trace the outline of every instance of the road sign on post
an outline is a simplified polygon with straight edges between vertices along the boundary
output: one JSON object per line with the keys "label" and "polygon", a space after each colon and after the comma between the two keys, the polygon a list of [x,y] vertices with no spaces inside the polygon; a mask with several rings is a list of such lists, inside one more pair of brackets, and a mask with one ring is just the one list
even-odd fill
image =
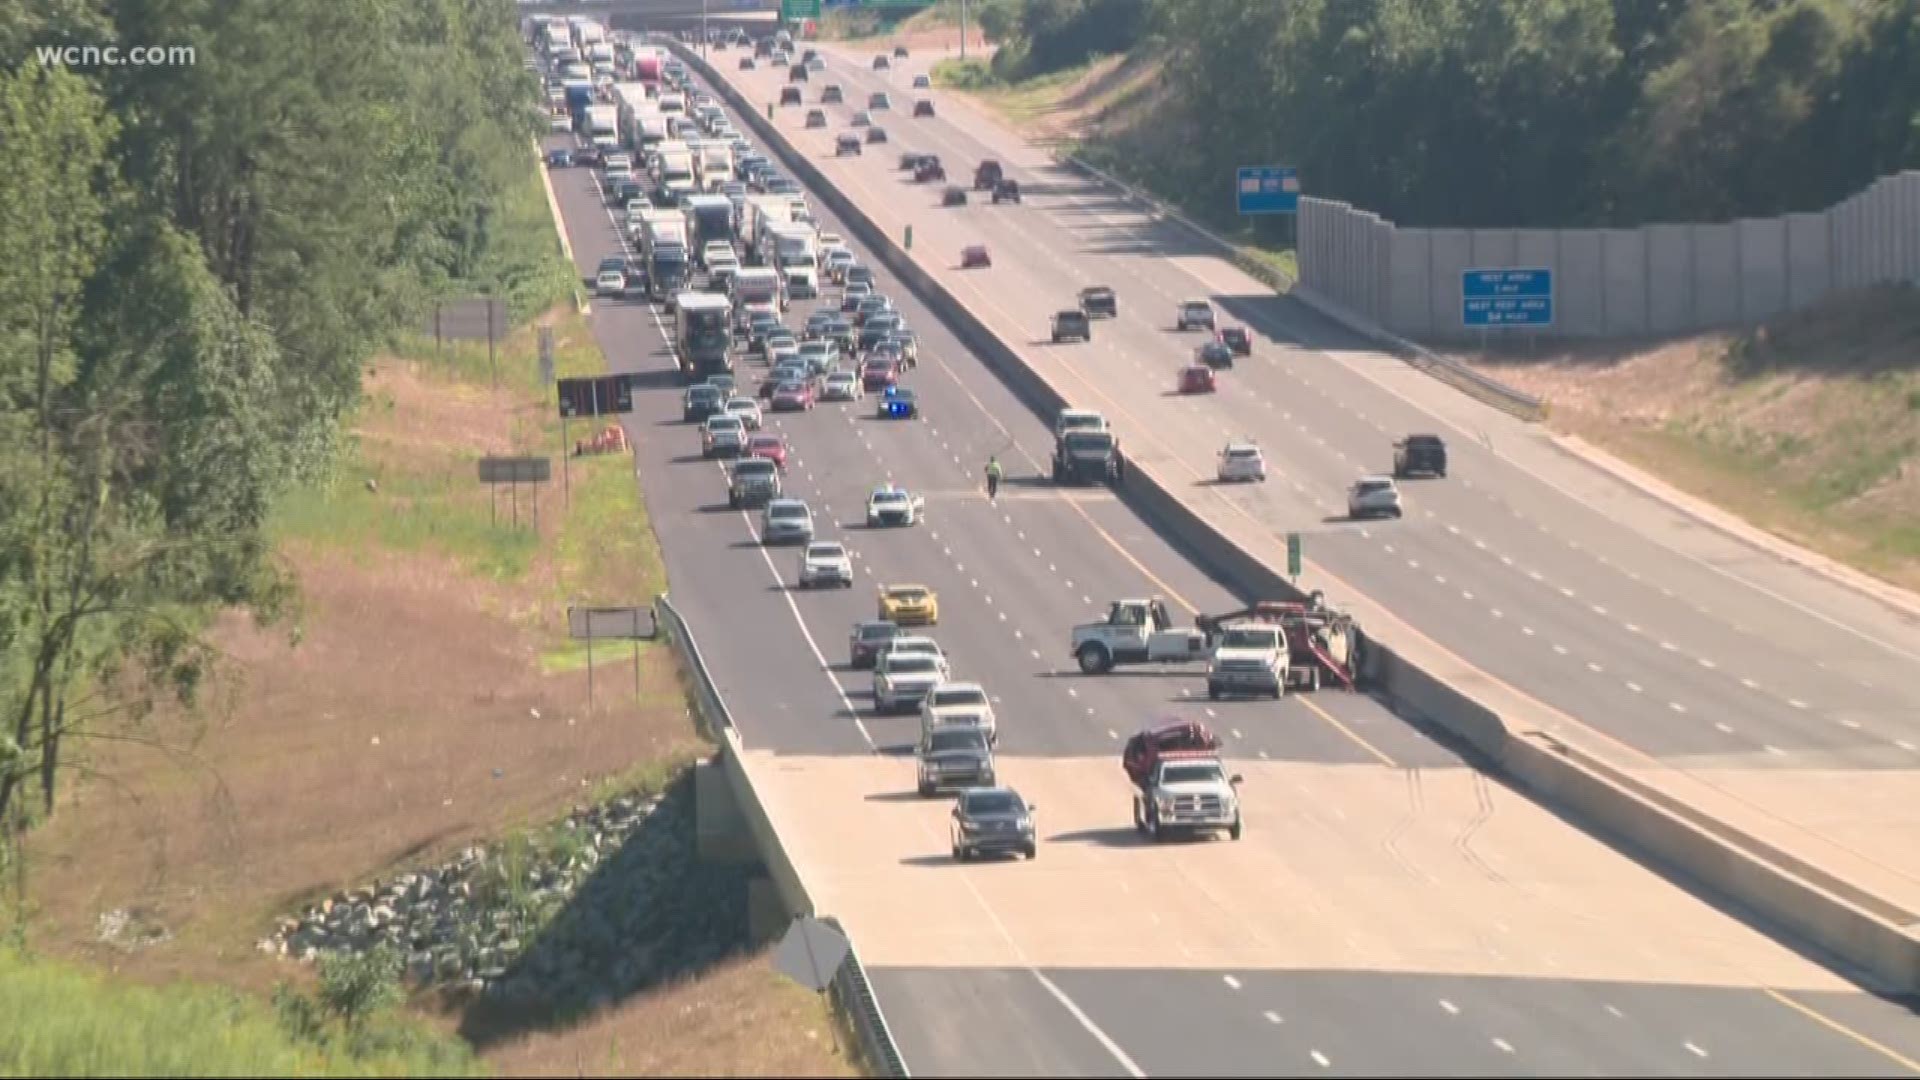
{"label": "road sign on post", "polygon": [[562,419],[628,412],[632,410],[631,375],[623,373],[597,377],[579,377],[558,380],[558,402]]}
{"label": "road sign on post", "polygon": [[1287,570],[1289,578],[1297,580],[1301,573],[1302,565],[1302,540],[1300,534],[1296,532],[1289,532],[1287,536]]}
{"label": "road sign on post", "polygon": [[850,950],[850,945],[845,935],[817,918],[805,917],[795,920],[777,948],[773,958],[776,969],[801,985],[817,992],[826,992]]}
{"label": "road sign on post", "polygon": [[1236,191],[1236,208],[1239,215],[1297,214],[1300,188],[1296,167],[1288,166],[1239,167],[1237,174]]}
{"label": "road sign on post", "polygon": [[1462,275],[1462,325],[1471,328],[1486,328],[1506,326],[1549,327],[1553,324],[1553,273],[1549,268],[1482,268],[1465,270]]}
{"label": "road sign on post", "polygon": [[780,0],[780,19],[784,23],[820,18],[822,13],[822,0]]}
{"label": "road sign on post", "polygon": [[518,528],[517,507],[517,488],[522,483],[535,484],[534,527],[538,532],[538,484],[550,482],[550,460],[543,457],[501,457],[487,456],[478,460],[478,476],[480,481],[489,485],[490,495],[490,523],[497,523],[497,486],[504,483],[510,486],[513,524]]}
{"label": "road sign on post", "polygon": [[594,706],[594,682],[593,641],[602,639],[629,640],[633,642],[632,653],[636,697],[640,693],[641,685],[638,641],[654,639],[658,633],[656,616],[652,607],[570,607],[568,611],[570,638],[587,642],[587,664],[590,713]]}

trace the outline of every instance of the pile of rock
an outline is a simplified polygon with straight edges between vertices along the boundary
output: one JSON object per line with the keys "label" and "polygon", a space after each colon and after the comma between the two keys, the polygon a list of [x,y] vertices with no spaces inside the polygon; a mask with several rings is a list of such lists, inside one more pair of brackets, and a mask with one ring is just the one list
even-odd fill
{"label": "pile of rock", "polygon": [[[311,962],[328,955],[365,953],[384,943],[406,958],[408,980],[418,986],[451,985],[477,992],[500,989],[537,935],[575,900],[600,867],[616,856],[642,866],[650,861],[645,851],[623,852],[630,837],[642,842],[651,831],[664,800],[624,797],[599,806],[576,808],[565,820],[523,845],[470,846],[451,862],[337,894],[318,903],[298,917],[283,920],[274,934],[258,943],[263,952]],[[516,979],[512,991],[532,990],[525,979]],[[616,896],[625,891],[616,886],[592,891]],[[629,901],[640,905],[646,898],[628,893]]]}

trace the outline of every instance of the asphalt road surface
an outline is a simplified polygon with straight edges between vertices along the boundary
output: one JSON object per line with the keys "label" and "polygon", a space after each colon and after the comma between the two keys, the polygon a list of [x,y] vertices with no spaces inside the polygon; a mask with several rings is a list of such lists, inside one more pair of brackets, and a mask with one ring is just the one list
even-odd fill
{"label": "asphalt road surface", "polygon": [[[894,763],[912,742],[915,720],[872,715],[865,674],[845,670],[845,629],[871,614],[880,582],[920,582],[940,591],[943,619],[934,632],[954,659],[958,677],[981,679],[997,699],[1003,776],[1016,785],[1050,761],[1078,780],[1053,784],[1049,796],[1113,781],[1119,741],[1145,721],[1167,712],[1204,717],[1227,737],[1232,758],[1264,767],[1332,770],[1333,784],[1353,772],[1466,776],[1469,767],[1429,735],[1365,697],[1330,691],[1280,702],[1205,703],[1195,671],[1153,670],[1084,678],[1065,655],[1069,626],[1100,615],[1108,598],[1157,592],[1186,613],[1230,607],[1233,599],[1106,492],[1033,483],[1049,445],[1044,427],[899,284],[880,272],[879,283],[921,335],[921,365],[907,377],[927,408],[924,421],[873,420],[871,402],[769,417],[769,428],[792,438],[788,491],[812,505],[821,537],[843,538],[856,553],[856,587],[809,593],[792,588],[799,551],[759,545],[755,513],[728,510],[721,465],[700,459],[697,430],[680,421],[680,388],[658,312],[642,301],[594,301],[591,323],[614,371],[636,372],[635,410],[625,421],[677,604],[693,625],[748,744],[822,773],[827,760],[864,773]],[[879,948],[868,954],[873,978],[910,1065],[920,1075],[1096,1075],[1348,1073],[1884,1073],[1910,1070],[1920,1053],[1904,1010],[1858,993],[1776,992],[1758,977],[1702,988],[1618,979],[1599,988],[1563,978],[1475,979],[1384,971],[1199,971],[1156,965],[1113,970],[1038,962],[1014,968],[893,964]],[[1039,903],[1094,909],[1119,903],[1062,860],[978,868],[996,879],[967,885],[995,923],[1013,924]],[[1375,932],[1404,951],[1460,931],[1441,896],[1357,868],[1354,882],[1323,874],[1328,887],[1359,888],[1395,912]],[[558,197],[583,275],[621,243],[589,169],[555,170]],[[1701,926],[1657,950],[1703,957],[1746,930],[1611,853],[1600,854],[1601,876],[1655,889]],[[914,529],[865,530],[861,519],[866,491],[891,478],[927,496],[927,521]],[[1333,794],[1272,825],[1325,836],[1375,808]],[[877,840],[856,816],[835,819],[830,843],[842,874],[880,874],[859,861]],[[1660,935],[1649,909],[1587,912],[1595,939]],[[1550,865],[1561,848],[1599,848],[1571,827],[1536,811],[1538,860]],[[1225,863],[1249,904],[1262,903],[1272,862]],[[1176,872],[1140,903],[1204,904]],[[980,470],[991,452],[1013,475],[995,503],[985,500]],[[1223,859],[1285,858],[1257,844],[1208,846]],[[1768,958],[1765,969],[1813,986],[1810,964]],[[870,813],[940,815],[936,806],[872,805]],[[1047,885],[1025,905],[1004,898],[1023,882]],[[1256,916],[1280,936],[1289,917],[1276,907]],[[1163,854],[1125,847],[1096,852],[1104,860]],[[796,302],[787,322],[799,326],[811,304]],[[1355,868],[1379,852],[1355,849]],[[1539,951],[1517,937],[1505,948]]]}
{"label": "asphalt road surface", "polygon": [[[1369,352],[1368,345],[1295,301],[1272,295],[1223,265],[1192,235],[1007,141],[956,96],[908,89],[932,59],[918,58],[881,73],[828,47],[828,71],[806,84],[807,108],[825,108],[828,127],[801,131],[802,109],[777,109],[778,121],[849,195],[889,226],[913,224],[916,250],[958,253],[966,243],[988,243],[994,267],[944,278],[999,333],[1081,388],[1082,403],[1106,409],[1134,456],[1194,482],[1196,498],[1215,497],[1273,531],[1304,531],[1308,559],[1392,607],[1403,619],[1485,671],[1627,744],[1663,758],[1738,760],[1745,766],[1898,769],[1920,767],[1920,628],[1886,610],[1716,535],[1643,497],[1590,496],[1597,477],[1559,456],[1477,427],[1455,392],[1384,358],[1335,360],[1331,354]],[[1345,520],[1344,487],[1361,474],[1388,471],[1395,437],[1432,430],[1449,439],[1450,478],[1404,481],[1405,520],[1364,523]],[[1188,360],[1201,335],[1171,329],[1177,300],[1211,298],[1225,322],[1250,325],[1258,343],[1208,398],[1172,396],[1175,369]],[[1025,187],[1025,204],[940,209],[940,183],[916,184],[895,166],[903,150],[938,153],[953,181],[966,185],[980,159],[997,157]],[[1092,343],[1048,344],[1048,318],[1087,284],[1108,284],[1119,292],[1120,318],[1096,321]],[[1256,436],[1277,476],[1261,489],[1207,492],[1215,453],[1228,437]],[[832,141],[876,91],[890,94],[891,109],[871,113],[891,138],[858,157],[833,158]],[[784,74],[732,72],[724,54],[715,61],[753,97],[773,98]],[[832,81],[845,87],[845,106],[819,106],[819,88]],[[936,99],[939,117],[912,119],[914,99]]]}

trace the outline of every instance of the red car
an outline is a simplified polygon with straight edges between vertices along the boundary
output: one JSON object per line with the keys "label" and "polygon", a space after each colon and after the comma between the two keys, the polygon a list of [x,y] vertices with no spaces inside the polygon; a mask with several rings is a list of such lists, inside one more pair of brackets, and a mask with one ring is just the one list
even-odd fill
{"label": "red car", "polygon": [[1237,326],[1229,326],[1221,329],[1217,336],[1217,340],[1228,347],[1234,356],[1250,356],[1252,344],[1251,335],[1245,327]]}
{"label": "red car", "polygon": [[971,245],[962,250],[962,269],[985,267],[991,267],[991,260],[989,252],[985,245]]}
{"label": "red car", "polygon": [[871,392],[879,392],[896,383],[899,372],[898,364],[894,360],[882,357],[877,357],[867,361],[862,368],[862,383],[865,390]]}
{"label": "red car", "polygon": [[1179,392],[1184,394],[1213,392],[1216,388],[1216,380],[1214,370],[1210,367],[1200,364],[1193,364],[1182,369],[1179,376],[1178,387]]}
{"label": "red car", "polygon": [[789,380],[779,384],[773,391],[772,400],[772,408],[776,411],[794,411],[814,408],[815,398],[812,382],[800,380]]}
{"label": "red car", "polygon": [[774,434],[758,434],[750,438],[745,449],[744,457],[759,457],[773,461],[779,470],[784,472],[787,464],[788,448],[785,438]]}

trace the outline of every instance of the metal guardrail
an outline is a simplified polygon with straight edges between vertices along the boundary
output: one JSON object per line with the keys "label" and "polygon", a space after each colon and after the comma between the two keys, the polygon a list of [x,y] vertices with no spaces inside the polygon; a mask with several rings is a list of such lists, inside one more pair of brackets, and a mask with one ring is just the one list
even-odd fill
{"label": "metal guardrail", "polygon": [[1079,158],[1055,152],[1053,160],[1119,190],[1129,198],[1149,207],[1157,216],[1172,219],[1225,251],[1235,265],[1280,291],[1286,291],[1325,316],[1378,343],[1410,365],[1483,402],[1528,421],[1541,421],[1551,412],[1548,402],[1496,381],[1455,360],[1367,322],[1300,283],[1297,277],[1248,257],[1234,244],[1170,205]]}
{"label": "metal guardrail", "polygon": [[[848,953],[829,987],[830,1002],[852,1028],[859,1043],[860,1053],[872,1072],[889,1078],[907,1078],[911,1075],[897,1047],[851,937],[837,919],[827,916],[820,918],[848,938]],[[710,674],[690,626],[674,606],[665,592],[657,597],[654,604],[656,619],[678,652],[691,681],[695,707],[700,712],[702,725],[712,733],[734,732],[734,739],[721,739],[729,754],[737,743],[737,732],[732,715]]]}
{"label": "metal guardrail", "polygon": [[680,655],[684,669],[690,677],[695,706],[703,726],[708,732],[716,734],[734,729],[731,713],[715,685],[690,627],[670,601],[668,593],[657,595],[654,606],[657,624],[666,629],[667,635]]}

